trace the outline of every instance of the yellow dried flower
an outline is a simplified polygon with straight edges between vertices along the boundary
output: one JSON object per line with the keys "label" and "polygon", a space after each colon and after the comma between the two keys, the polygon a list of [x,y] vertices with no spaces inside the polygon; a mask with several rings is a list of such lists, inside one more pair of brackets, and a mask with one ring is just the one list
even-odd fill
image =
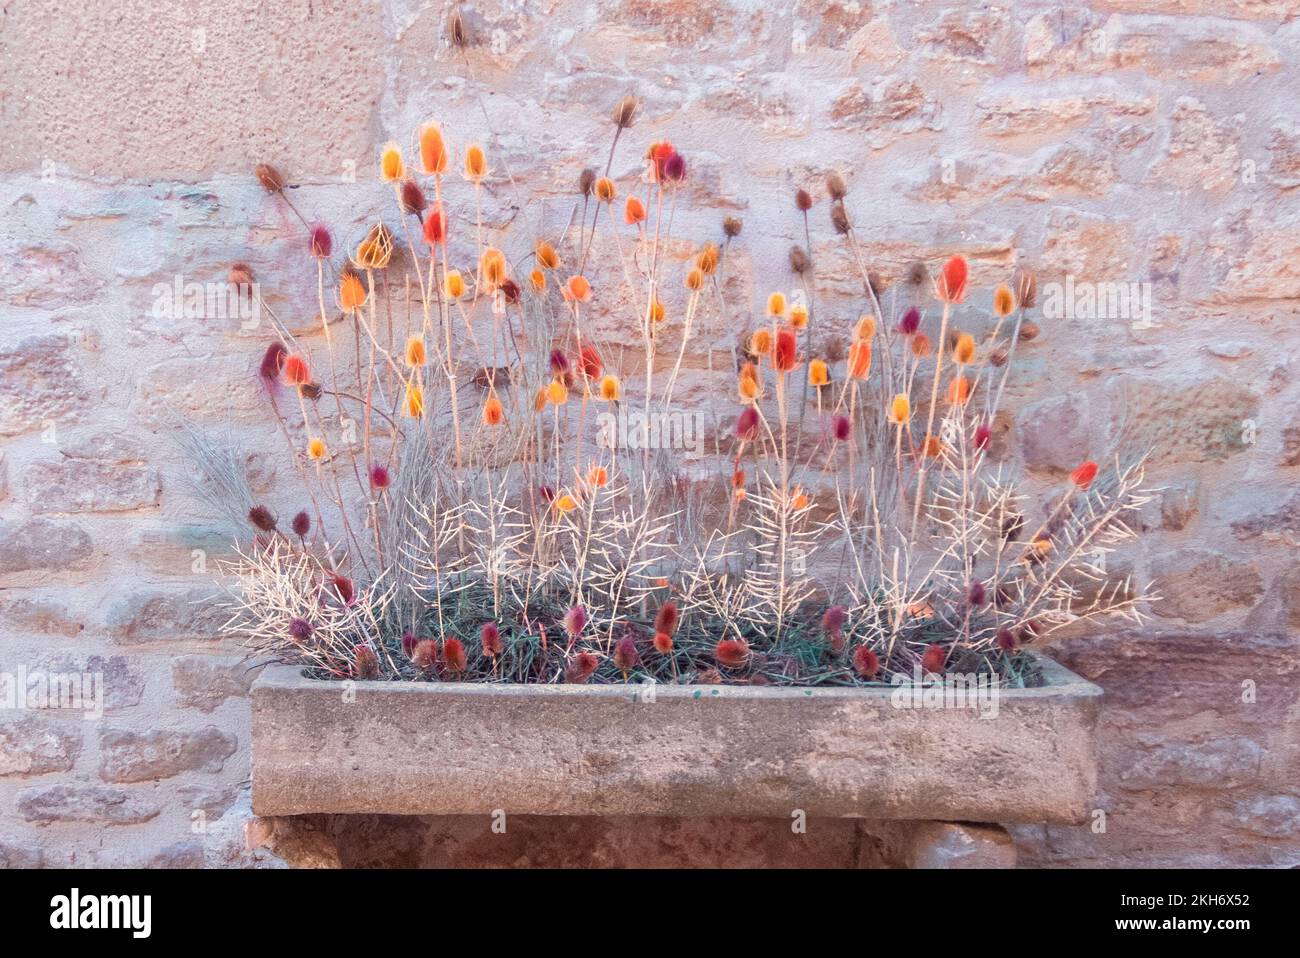
{"label": "yellow dried flower", "polygon": [[551,381],[546,389],[546,398],[549,403],[553,405],[561,405],[567,402],[568,395],[568,391],[562,380],[556,378]]}
{"label": "yellow dried flower", "polygon": [[554,507],[559,513],[567,513],[573,511],[577,506],[577,502],[572,495],[566,493],[555,498]]}
{"label": "yellow dried flower", "polygon": [[391,231],[384,223],[378,223],[371,227],[356,249],[353,259],[357,266],[364,269],[385,269],[390,262],[395,246],[395,239]]}
{"label": "yellow dried flower", "polygon": [[809,384],[815,387],[819,387],[828,385],[830,381],[828,364],[823,359],[814,359],[809,364]]}
{"label": "yellow dried flower", "polygon": [[530,282],[535,292],[543,292],[546,288],[547,282],[545,274],[538,268],[534,268],[530,275]]}
{"label": "yellow dried flower", "polygon": [[650,319],[653,324],[657,324],[662,323],[666,315],[664,304],[655,298],[650,305]]}
{"label": "yellow dried flower", "polygon": [[493,289],[501,284],[506,276],[506,260],[502,251],[494,247],[486,247],[480,256],[479,273],[482,281],[488,288]]}
{"label": "yellow dried flower", "polygon": [[790,314],[789,319],[791,326],[795,329],[802,329],[807,326],[809,315],[808,308],[802,304],[793,304],[790,308]]}
{"label": "yellow dried flower", "polygon": [[905,394],[899,393],[893,398],[888,417],[889,422],[895,425],[902,425],[908,423],[911,414],[909,397]]}
{"label": "yellow dried flower", "polygon": [[424,397],[422,388],[417,384],[407,385],[404,401],[404,407],[407,415],[413,418],[420,418],[424,412]]}
{"label": "yellow dried flower", "polygon": [[753,333],[750,340],[750,353],[759,357],[766,355],[770,352],[772,340],[771,333],[767,328],[761,328]]}
{"label": "yellow dried flower", "polygon": [[310,459],[318,461],[324,458],[326,454],[326,446],[324,440],[320,438],[312,438],[308,444],[308,455]]}
{"label": "yellow dried flower", "polygon": [[998,286],[994,294],[993,305],[995,315],[999,318],[1006,318],[1015,308],[1015,299],[1010,289],[1004,284]]}
{"label": "yellow dried flower", "polygon": [[787,307],[785,294],[778,292],[774,292],[769,297],[767,304],[767,312],[769,316],[776,317],[780,317],[785,315]]}
{"label": "yellow dried flower", "polygon": [[380,164],[380,171],[381,179],[385,182],[393,182],[405,178],[405,167],[400,148],[397,143],[390,141],[384,147],[381,153]]}
{"label": "yellow dried flower", "polygon": [[449,270],[444,277],[444,292],[449,300],[457,300],[465,294],[466,286],[463,275],[457,270]]}
{"label": "yellow dried flower", "polygon": [[857,340],[872,340],[876,331],[876,325],[874,317],[870,315],[862,315],[855,328],[854,337]]}
{"label": "yellow dried flower", "polygon": [[448,160],[447,153],[439,125],[433,122],[428,122],[421,126],[419,133],[419,145],[422,171],[428,175],[442,174],[446,171]]}
{"label": "yellow dried flower", "polygon": [[967,333],[961,333],[958,338],[953,351],[954,361],[959,365],[969,365],[975,357],[975,343],[973,337]]}
{"label": "yellow dried flower", "polygon": [[617,377],[611,374],[606,374],[601,379],[599,385],[599,394],[601,399],[607,401],[619,401],[621,394],[621,386]]}

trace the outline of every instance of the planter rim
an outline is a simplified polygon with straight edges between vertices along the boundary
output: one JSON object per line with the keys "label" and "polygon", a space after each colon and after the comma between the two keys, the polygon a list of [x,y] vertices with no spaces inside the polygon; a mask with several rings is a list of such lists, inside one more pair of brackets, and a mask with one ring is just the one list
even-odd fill
{"label": "planter rim", "polygon": [[[414,681],[317,679],[306,675],[307,666],[273,663],[263,668],[253,684],[253,689],[323,689],[350,680],[357,689],[403,695],[425,695],[515,697],[540,696],[604,699],[625,699],[653,686],[656,697],[700,700],[716,698],[763,700],[803,699],[834,700],[888,699],[900,688],[911,688],[908,684],[869,687],[823,686],[681,685],[632,681],[618,684],[574,685],[555,683],[496,683],[460,681]],[[1027,650],[1043,675],[1044,685],[1024,688],[999,685],[999,695],[1004,698],[1025,699],[1067,696],[1082,698],[1101,697],[1105,693],[1099,686],[1079,676],[1042,652]]]}

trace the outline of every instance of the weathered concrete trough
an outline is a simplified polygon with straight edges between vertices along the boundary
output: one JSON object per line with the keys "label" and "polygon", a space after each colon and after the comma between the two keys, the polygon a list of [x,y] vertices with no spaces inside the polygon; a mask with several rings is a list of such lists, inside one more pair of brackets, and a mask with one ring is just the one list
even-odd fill
{"label": "weathered concrete trough", "polygon": [[278,816],[314,813],[465,814],[620,815],[790,817],[797,809],[812,817],[1017,823],[1083,821],[1093,808],[1096,777],[1094,737],[1102,690],[1045,658],[1040,661],[1046,685],[1030,689],[1000,689],[994,709],[899,707],[894,689],[805,689],[721,686],[629,686],[509,685],[381,682],[340,683],[306,678],[298,667],[269,666],[252,688],[252,802],[257,815]]}

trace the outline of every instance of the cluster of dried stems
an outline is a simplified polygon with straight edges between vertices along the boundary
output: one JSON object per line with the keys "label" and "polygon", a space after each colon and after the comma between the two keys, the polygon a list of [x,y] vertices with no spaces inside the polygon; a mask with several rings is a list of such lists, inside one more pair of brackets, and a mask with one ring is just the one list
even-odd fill
{"label": "cluster of dried stems", "polygon": [[[584,170],[567,227],[506,253],[513,236],[484,217],[485,201],[497,190],[522,209],[513,177],[494,176],[483,146],[468,144],[453,175],[451,150],[434,122],[417,130],[410,159],[391,142],[380,154],[380,178],[392,186],[395,224],[375,223],[336,264],[330,231],[302,220],[315,270],[320,336],[305,344],[268,308],[278,334],[260,364],[271,409],[311,503],[287,528],[252,496],[236,469],[191,434],[188,442],[223,507],[253,523],[252,536],[224,568],[235,579],[228,629],[268,656],[310,663],[329,675],[526,682],[869,683],[944,671],[991,671],[1013,681],[1033,681],[1019,650],[1078,620],[1118,614],[1139,621],[1150,593],[1106,574],[1105,556],[1135,533],[1128,520],[1148,501],[1140,465],[1080,463],[1034,530],[1026,500],[989,460],[996,416],[1018,345],[1033,338],[1034,275],[1022,269],[994,292],[991,310],[968,305],[967,261],[955,255],[932,274],[918,262],[889,287],[868,267],[839,174],[826,178],[831,227],[861,281],[861,315],[844,334],[814,336],[818,285],[807,190],[794,197],[805,241],[790,252],[795,294],[772,293],[761,317],[726,299],[726,266],[742,224],[731,217],[682,264],[672,226],[688,175],[684,157],[666,140],[649,145],[637,183],[611,179],[619,144],[635,119],[637,102],[628,96],[614,108],[612,141],[603,171]],[[651,422],[697,413],[713,427],[704,461],[652,446]],[[735,399],[682,400],[683,374],[735,384]],[[599,423],[639,410],[626,448]],[[276,200],[290,204],[282,174],[264,165],[257,177]],[[618,319],[639,329],[639,348],[623,349],[609,340]],[[722,429],[716,407],[736,403],[735,429]],[[240,264],[231,281],[249,282],[252,272]]]}

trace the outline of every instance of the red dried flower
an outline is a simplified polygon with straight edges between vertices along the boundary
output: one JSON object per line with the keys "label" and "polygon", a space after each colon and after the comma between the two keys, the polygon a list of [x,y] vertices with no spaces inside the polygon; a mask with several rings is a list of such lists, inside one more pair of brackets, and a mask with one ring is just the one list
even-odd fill
{"label": "red dried flower", "polygon": [[781,329],[777,333],[773,347],[773,365],[780,372],[789,372],[795,368],[797,361],[797,338],[793,329]]}
{"label": "red dried flower", "polygon": [[445,638],[442,644],[441,654],[444,666],[447,671],[455,674],[464,673],[467,663],[467,657],[464,644],[458,638]]}
{"label": "red dried flower", "polygon": [[1082,490],[1088,489],[1091,483],[1096,477],[1098,470],[1098,466],[1096,462],[1090,460],[1083,463],[1070,473],[1070,481]]}
{"label": "red dried flower", "polygon": [[922,669],[925,674],[942,674],[946,658],[945,650],[939,644],[931,644],[927,648],[922,658]]}
{"label": "red dried flower", "polygon": [[563,621],[563,627],[571,639],[575,639],[584,629],[588,619],[585,609],[580,605],[573,605],[565,615]]}
{"label": "red dried flower", "polygon": [[967,291],[968,271],[968,265],[964,257],[955,255],[947,261],[935,283],[935,291],[937,298],[946,303],[953,304],[961,303],[964,299]]}
{"label": "red dried flower", "polygon": [[747,642],[743,639],[723,639],[716,644],[714,654],[716,662],[723,667],[736,669],[743,668],[749,660],[750,650]]}
{"label": "red dried flower", "polygon": [[346,605],[351,605],[355,600],[355,590],[352,581],[336,573],[332,573],[330,577],[335,590],[340,600]]}
{"label": "red dried flower", "polygon": [[272,386],[278,381],[287,350],[280,342],[273,342],[267,347],[260,365],[259,375]]}
{"label": "red dried flower", "polygon": [[581,369],[588,380],[598,380],[603,372],[603,364],[595,347],[590,345],[586,345],[581,348],[579,357]]}
{"label": "red dried flower", "polygon": [[905,312],[898,325],[896,330],[904,335],[913,335],[919,328],[921,317],[920,311],[916,308],[912,307]]}
{"label": "red dried flower", "polygon": [[427,204],[426,196],[418,183],[409,179],[402,183],[400,199],[403,210],[408,214],[420,215]]}
{"label": "red dried flower", "polygon": [[550,369],[554,375],[559,375],[569,370],[570,364],[568,359],[564,352],[560,349],[556,348],[551,351],[549,358]]}
{"label": "red dried flower", "polygon": [[549,504],[555,499],[555,494],[554,490],[551,486],[543,484],[544,485],[539,486],[539,493],[544,501]]}
{"label": "red dried flower", "polygon": [[679,611],[675,603],[667,600],[657,611],[654,623],[654,627],[657,633],[662,633],[670,636],[674,634],[679,621]]}
{"label": "red dried flower", "polygon": [[301,538],[305,538],[311,527],[311,520],[309,514],[304,510],[296,514],[292,521],[292,531]]}
{"label": "red dried flower", "polygon": [[498,626],[493,622],[487,622],[481,627],[480,636],[482,647],[485,654],[494,657],[501,655],[503,650],[503,643]]}
{"label": "red dried flower", "polygon": [[433,669],[436,664],[438,656],[438,645],[433,639],[423,639],[416,643],[411,653],[412,664],[423,670]]}
{"label": "red dried flower", "polygon": [[613,654],[613,662],[620,671],[626,673],[636,666],[639,660],[632,636],[624,635],[616,645]]}
{"label": "red dried flower", "polygon": [[599,667],[599,658],[593,653],[583,650],[573,657],[566,668],[565,673],[566,682],[573,684],[584,684]]}
{"label": "red dried flower", "polygon": [[832,429],[834,438],[839,441],[848,441],[851,435],[851,422],[847,416],[840,414],[834,417],[832,421]]}
{"label": "red dried flower", "polygon": [[657,632],[653,639],[653,646],[656,651],[663,655],[669,654],[673,648],[673,640],[671,636],[662,632]]}
{"label": "red dried flower", "polygon": [[880,665],[878,655],[863,644],[854,649],[852,657],[853,668],[861,677],[873,680],[878,673]]}
{"label": "red dried flower", "polygon": [[311,382],[310,370],[306,359],[298,354],[292,354],[285,357],[281,366],[281,373],[285,382],[293,386],[301,386]]}
{"label": "red dried flower", "polygon": [[1005,652],[1009,652],[1014,651],[1017,646],[1015,635],[1008,628],[1000,628],[996,634],[996,641],[998,648]]}
{"label": "red dried flower", "polygon": [[741,413],[737,420],[737,438],[748,442],[758,437],[758,413],[755,407],[749,405]]}
{"label": "red dried flower", "polygon": [[991,427],[987,424],[981,424],[976,430],[973,440],[974,448],[981,451],[987,449],[991,440]]}
{"label": "red dried flower", "polygon": [[683,180],[686,175],[686,163],[681,154],[674,151],[663,163],[663,176],[666,181],[675,183]]}
{"label": "red dried flower", "polygon": [[821,624],[824,631],[828,633],[836,633],[842,630],[847,618],[847,611],[843,605],[836,605],[828,608],[823,615]]}
{"label": "red dried flower", "polygon": [[332,249],[332,237],[328,229],[322,225],[317,225],[311,228],[309,236],[309,252],[312,257],[320,259],[326,259],[330,256]]}
{"label": "red dried flower", "polygon": [[447,236],[447,226],[445,214],[432,206],[425,214],[423,225],[423,234],[427,243],[432,247],[445,243]]}
{"label": "red dried flower", "polygon": [[968,590],[968,599],[970,606],[979,607],[984,605],[986,601],[986,591],[984,585],[978,581],[972,581]]}

